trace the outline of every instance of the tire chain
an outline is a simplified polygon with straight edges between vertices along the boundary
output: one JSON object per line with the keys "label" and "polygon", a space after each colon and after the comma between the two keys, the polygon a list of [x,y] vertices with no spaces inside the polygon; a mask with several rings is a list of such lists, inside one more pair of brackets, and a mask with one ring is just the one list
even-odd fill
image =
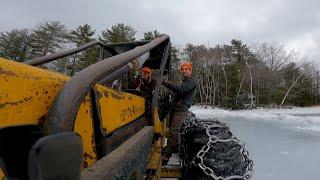
{"label": "tire chain", "polygon": [[[189,128],[194,127],[200,127],[205,128],[206,134],[209,140],[200,150],[192,160],[190,165],[194,165],[198,167],[209,177],[215,180],[226,180],[239,179],[246,180],[251,179],[253,172],[253,161],[249,157],[249,152],[244,148],[245,144],[236,138],[229,129],[229,128],[226,124],[221,122],[216,119],[202,120],[197,120],[194,113],[189,113],[188,118],[184,122],[180,134],[181,139],[187,133]],[[242,175],[233,175],[226,177],[218,176],[210,167],[206,166],[204,161],[204,157],[208,151],[212,148],[212,146],[218,143],[227,143],[229,142],[234,142],[240,146],[240,152],[244,160],[247,165],[245,173]],[[222,128],[226,129],[231,136],[231,138],[226,139],[222,139],[217,136],[210,134],[210,128]],[[180,152],[186,152],[186,148],[184,147],[183,143],[180,143]]]}

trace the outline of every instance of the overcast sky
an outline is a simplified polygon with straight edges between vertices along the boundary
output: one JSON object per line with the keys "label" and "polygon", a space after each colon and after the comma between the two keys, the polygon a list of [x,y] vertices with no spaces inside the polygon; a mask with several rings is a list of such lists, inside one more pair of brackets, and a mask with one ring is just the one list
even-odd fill
{"label": "overcast sky", "polygon": [[56,20],[60,21],[70,29],[87,23],[93,26],[97,33],[106,28],[121,22],[132,26],[138,31],[137,38],[141,38],[144,32],[156,29],[162,33],[170,35],[172,42],[180,48],[187,42],[212,46],[219,43],[228,43],[233,39],[240,39],[246,43],[269,42],[277,42],[284,43],[290,49],[300,50],[304,55],[308,55],[311,59],[320,65],[320,0],[314,0],[222,0],[163,0],[159,1],[147,0],[33,0],[0,0],[1,4],[0,31],[5,31],[17,28],[32,28],[37,24],[46,21]]}

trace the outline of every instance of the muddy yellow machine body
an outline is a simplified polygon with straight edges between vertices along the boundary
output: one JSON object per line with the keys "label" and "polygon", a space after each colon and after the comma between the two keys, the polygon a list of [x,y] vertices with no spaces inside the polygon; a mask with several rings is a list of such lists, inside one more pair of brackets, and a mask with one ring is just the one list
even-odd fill
{"label": "muddy yellow machine body", "polygon": [[[168,36],[164,36],[153,41],[135,44],[119,44],[103,47],[119,51],[116,55],[86,69],[71,77],[34,66],[40,59],[27,63],[20,63],[0,57],[0,138],[1,148],[0,179],[4,177],[22,179],[32,179],[36,177],[56,177],[64,173],[73,173],[75,179],[103,179],[107,178],[114,179],[122,179],[146,177],[148,163],[151,168],[152,174],[160,174],[161,169],[161,159],[154,157],[161,156],[165,128],[159,113],[160,107],[156,96],[159,96],[159,88],[155,90],[150,114],[146,112],[146,100],[141,94],[121,89],[116,89],[101,81],[104,79],[114,75],[116,71],[120,69],[142,54],[149,52],[151,57],[147,65],[157,69],[161,74],[169,63],[163,62],[166,57],[159,56],[159,49],[168,54]],[[78,171],[62,167],[54,167],[62,171],[53,172],[47,169],[45,162],[54,161],[57,165],[60,157],[62,162],[74,163],[78,161],[72,161],[67,157],[73,157],[81,160]],[[59,147],[51,147],[55,143],[61,145],[59,153]],[[75,152],[82,152],[80,158]],[[70,151],[75,147],[80,151]],[[43,170],[36,168],[43,165]],[[94,68],[97,72],[91,75]],[[71,142],[78,142],[77,137],[82,144]],[[100,66],[105,66],[106,71]],[[153,116],[147,118],[147,114]]]}

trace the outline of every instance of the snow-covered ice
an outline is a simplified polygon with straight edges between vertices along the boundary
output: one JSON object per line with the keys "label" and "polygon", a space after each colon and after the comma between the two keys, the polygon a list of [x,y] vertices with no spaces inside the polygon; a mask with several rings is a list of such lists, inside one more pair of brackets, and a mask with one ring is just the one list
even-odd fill
{"label": "snow-covered ice", "polygon": [[316,132],[320,132],[320,106],[310,107],[305,108],[303,107],[294,107],[290,109],[276,109],[278,108],[271,109],[261,108],[250,110],[238,110],[234,111],[217,108],[208,107],[206,108],[199,106],[191,106],[191,111],[197,115],[197,117],[206,119],[216,117],[214,118],[238,117],[242,117],[248,120],[253,120],[262,121],[260,120],[269,121],[278,121],[282,123],[288,123],[292,125],[295,129],[300,130],[307,130]]}
{"label": "snow-covered ice", "polygon": [[199,118],[207,119],[212,118],[216,118],[226,123],[237,138],[244,142],[251,158],[254,163],[254,169],[253,180],[281,180],[285,179],[296,180],[306,179],[311,180],[319,180],[320,174],[319,168],[320,156],[320,106],[304,108],[294,107],[290,109],[267,109],[241,110],[233,111],[208,107],[207,109],[199,106],[193,106],[191,110]]}

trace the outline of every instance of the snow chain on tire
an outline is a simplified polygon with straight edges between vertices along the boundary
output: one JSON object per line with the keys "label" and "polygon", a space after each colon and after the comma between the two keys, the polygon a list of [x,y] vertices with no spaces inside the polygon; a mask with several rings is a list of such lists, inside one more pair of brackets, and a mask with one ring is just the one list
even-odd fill
{"label": "snow chain on tire", "polygon": [[[185,121],[181,129],[180,135],[181,139],[180,148],[180,157],[181,155],[185,167],[184,169],[185,179],[210,179],[221,180],[240,179],[244,180],[251,179],[253,172],[253,161],[249,157],[249,153],[244,147],[244,143],[240,142],[232,133],[227,125],[215,119],[211,119],[203,120],[197,119],[193,113],[189,113],[188,117]],[[202,171],[203,177],[200,176]]]}

